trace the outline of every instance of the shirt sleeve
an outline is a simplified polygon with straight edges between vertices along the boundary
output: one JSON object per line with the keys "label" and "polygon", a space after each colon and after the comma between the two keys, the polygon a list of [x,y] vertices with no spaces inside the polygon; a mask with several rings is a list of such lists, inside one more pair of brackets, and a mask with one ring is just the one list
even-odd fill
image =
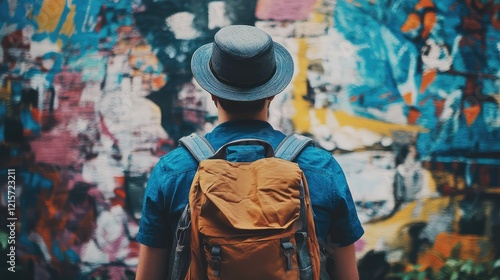
{"label": "shirt sleeve", "polygon": [[332,177],[334,188],[332,188],[332,196],[331,200],[333,203],[333,209],[331,223],[328,233],[330,241],[337,244],[341,247],[351,245],[360,238],[364,234],[364,230],[359,220],[356,209],[344,172],[336,160],[332,158],[333,170]]}
{"label": "shirt sleeve", "polygon": [[168,183],[168,179],[162,169],[161,160],[153,169],[150,175],[146,188],[143,200],[142,216],[140,222],[139,231],[136,240],[142,244],[152,247],[161,248],[166,248],[172,246],[169,244],[170,236],[168,207],[164,192],[165,188],[163,186]]}

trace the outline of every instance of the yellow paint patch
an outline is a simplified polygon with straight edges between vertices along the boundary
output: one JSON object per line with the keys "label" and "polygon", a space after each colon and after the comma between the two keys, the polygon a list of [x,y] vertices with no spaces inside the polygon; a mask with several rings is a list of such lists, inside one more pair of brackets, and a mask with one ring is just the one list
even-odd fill
{"label": "yellow paint patch", "polygon": [[391,217],[385,220],[377,222],[364,224],[365,235],[361,238],[365,243],[365,247],[363,248],[363,252],[358,252],[358,254],[363,255],[370,250],[377,248],[382,240],[386,247],[393,249],[398,248],[407,248],[409,244],[406,244],[408,240],[404,239],[401,235],[403,231],[408,225],[419,222],[428,222],[430,217],[439,213],[444,208],[455,202],[449,197],[440,197],[436,198],[429,198],[422,201],[414,201],[409,203],[397,212]]}
{"label": "yellow paint patch", "polygon": [[72,4],[70,10],[62,27],[60,31],[60,34],[63,34],[69,37],[74,33],[75,29],[74,19],[76,6]]}
{"label": "yellow paint patch", "polygon": [[314,110],[317,120],[319,120],[320,124],[326,124],[327,114],[330,109],[324,108],[320,108],[322,109],[316,109]]}
{"label": "yellow paint patch", "polygon": [[420,126],[414,125],[404,125],[394,124],[362,117],[357,116],[353,116],[349,114],[344,111],[333,111],[334,115],[338,121],[341,126],[350,126],[357,129],[360,128],[364,128],[370,130],[374,132],[388,136],[392,136],[394,131],[422,132],[425,132],[428,130]]}
{"label": "yellow paint patch", "polygon": [[499,105],[500,103],[500,93],[498,94],[494,94],[492,95],[496,100]]}
{"label": "yellow paint patch", "polygon": [[326,18],[326,15],[318,12],[314,12],[323,4],[323,0],[317,0],[314,5],[313,8],[312,14],[313,18],[313,22],[324,22]]}
{"label": "yellow paint patch", "polygon": [[62,50],[63,44],[64,44],[62,40],[61,39],[57,39],[56,43],[58,47],[59,50]]}
{"label": "yellow paint patch", "polygon": [[66,0],[51,0],[49,1],[43,1],[43,3],[39,13],[35,19],[39,26],[39,32],[48,32],[46,33],[54,32],[58,25],[62,14],[66,5]]}
{"label": "yellow paint patch", "polygon": [[309,110],[310,104],[303,98],[307,92],[306,79],[307,81],[307,70],[309,63],[306,54],[308,47],[306,39],[302,38],[297,38],[298,48],[297,58],[298,66],[298,73],[294,79],[293,84],[293,102],[295,110],[295,114],[292,119],[294,124],[296,132],[302,133],[309,132],[310,127],[310,123]]}

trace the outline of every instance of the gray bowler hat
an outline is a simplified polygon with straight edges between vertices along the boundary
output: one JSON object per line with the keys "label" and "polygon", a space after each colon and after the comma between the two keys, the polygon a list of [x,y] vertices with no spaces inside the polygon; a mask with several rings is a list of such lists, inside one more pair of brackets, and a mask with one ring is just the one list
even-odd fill
{"label": "gray bowler hat", "polygon": [[273,96],[283,91],[290,82],[293,75],[293,60],[288,51],[281,45],[273,41],[270,35],[255,27],[244,25],[235,25],[222,28],[215,34],[214,42],[202,46],[194,52],[191,62],[191,67],[194,77],[203,89],[214,95],[225,99],[237,101],[252,101]]}

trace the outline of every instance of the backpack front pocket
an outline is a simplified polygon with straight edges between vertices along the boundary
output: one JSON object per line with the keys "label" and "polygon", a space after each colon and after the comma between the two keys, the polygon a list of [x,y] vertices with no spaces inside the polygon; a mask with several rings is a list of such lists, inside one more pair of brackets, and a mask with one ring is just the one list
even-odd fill
{"label": "backpack front pocket", "polygon": [[284,237],[277,239],[269,239],[246,241],[235,243],[224,244],[223,240],[213,239],[204,243],[204,249],[208,279],[278,279],[300,279],[297,261],[295,239],[292,237]]}

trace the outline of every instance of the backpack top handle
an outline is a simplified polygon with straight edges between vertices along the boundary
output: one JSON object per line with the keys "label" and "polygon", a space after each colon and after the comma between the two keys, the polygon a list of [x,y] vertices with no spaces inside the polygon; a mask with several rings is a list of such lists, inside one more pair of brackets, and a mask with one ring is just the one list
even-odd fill
{"label": "backpack top handle", "polygon": [[265,141],[257,139],[242,139],[227,143],[216,152],[208,141],[203,136],[193,133],[191,135],[183,137],[179,140],[179,144],[188,150],[198,162],[209,158],[226,159],[226,150],[228,146],[241,145],[260,145],[264,147],[266,151],[266,157],[276,157],[290,161],[294,161],[300,152],[306,147],[310,145],[314,145],[314,141],[310,138],[296,133],[287,136],[274,151],[271,145]]}
{"label": "backpack top handle", "polygon": [[227,152],[227,148],[231,146],[246,145],[259,145],[265,148],[265,158],[274,157],[274,151],[272,145],[265,141],[257,139],[241,139],[239,140],[232,141],[224,145],[215,152],[215,154],[209,159],[226,159]]}

